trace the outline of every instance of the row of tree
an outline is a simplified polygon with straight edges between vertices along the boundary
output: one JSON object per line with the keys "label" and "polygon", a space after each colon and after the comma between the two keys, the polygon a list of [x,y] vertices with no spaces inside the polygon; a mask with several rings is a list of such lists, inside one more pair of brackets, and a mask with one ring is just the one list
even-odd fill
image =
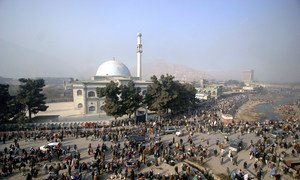
{"label": "row of tree", "polygon": [[[129,81],[127,85],[123,85],[119,86],[118,83],[112,81],[104,88],[97,88],[97,95],[101,98],[105,98],[104,110],[108,116],[120,117],[127,114],[129,117],[136,112],[138,108],[143,107],[155,112],[160,116],[164,116],[170,114],[172,115],[182,113],[194,108],[197,103],[197,99],[195,98],[196,90],[191,84],[182,84],[174,80],[174,77],[170,75],[162,75],[159,79],[155,76],[151,77],[153,83],[148,86],[145,94],[141,95],[141,89],[135,86],[134,81]],[[17,122],[26,119],[26,115],[28,115],[28,119],[32,120],[32,114],[36,114],[40,111],[46,111],[48,107],[45,102],[46,98],[42,91],[45,84],[43,79],[19,79],[20,84],[17,96],[11,96],[9,93],[9,85],[0,84],[0,122]]]}
{"label": "row of tree", "polygon": [[9,85],[4,84],[0,84],[0,122],[17,122],[26,119],[27,114],[30,121],[32,118],[32,114],[36,114],[40,111],[46,111],[48,107],[45,102],[46,98],[42,91],[45,84],[43,79],[26,79],[23,78],[19,79],[20,83],[18,92],[16,96],[11,96],[9,93]]}
{"label": "row of tree", "polygon": [[197,99],[195,98],[196,90],[191,84],[182,84],[177,81],[175,81],[173,76],[169,75],[162,75],[159,80],[156,76],[152,76],[151,79],[153,83],[149,85],[144,95],[145,96],[141,95],[141,90],[139,87],[135,87],[134,81],[129,81],[127,85],[118,86],[118,84],[112,81],[104,88],[97,88],[97,93],[98,97],[105,97],[105,101],[104,110],[108,116],[113,116],[116,118],[121,116],[126,115],[130,116],[135,113],[138,108],[143,107],[156,112],[159,116],[172,115],[182,113],[194,108],[197,103]]}

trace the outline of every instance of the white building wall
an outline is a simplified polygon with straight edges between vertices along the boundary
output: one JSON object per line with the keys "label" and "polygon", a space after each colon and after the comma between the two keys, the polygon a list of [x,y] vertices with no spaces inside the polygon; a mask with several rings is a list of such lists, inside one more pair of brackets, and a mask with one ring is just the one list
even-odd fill
{"label": "white building wall", "polygon": [[81,113],[85,114],[84,113],[84,91],[82,85],[81,87],[76,86],[74,87],[73,85],[73,95],[74,109],[79,110],[81,110]]}
{"label": "white building wall", "polygon": [[[103,81],[95,81],[91,81],[81,82],[77,82],[73,84],[73,91],[74,105],[74,109],[81,110],[82,114],[89,114],[98,113],[102,111],[101,108],[104,104],[105,99],[103,98],[99,98],[98,99],[96,90],[99,86],[99,88],[105,88],[106,86],[110,81],[105,80]],[[152,82],[140,81],[134,81],[136,87],[140,87],[141,89],[141,94],[143,94],[144,93],[142,92],[147,90],[148,85],[152,84]],[[112,79],[120,85],[127,85],[130,79]],[[94,92],[95,96],[89,98],[90,92]],[[78,89],[82,91],[82,95],[77,95],[77,94]],[[82,104],[82,107],[78,107],[78,104]]]}

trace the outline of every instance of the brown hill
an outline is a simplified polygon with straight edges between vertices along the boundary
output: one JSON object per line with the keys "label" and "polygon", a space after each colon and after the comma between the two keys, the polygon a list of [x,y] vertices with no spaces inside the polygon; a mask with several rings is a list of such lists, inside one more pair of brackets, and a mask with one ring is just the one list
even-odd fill
{"label": "brown hill", "polygon": [[[163,74],[169,74],[175,76],[175,79],[181,81],[186,81],[190,82],[194,81],[198,81],[201,79],[209,79],[212,77],[211,76],[202,71],[191,68],[184,65],[179,64],[175,64],[165,61],[154,61],[152,62],[144,63],[143,66],[143,72],[142,70],[143,75],[143,79],[148,80],[149,80],[151,76],[155,75],[159,77]],[[132,71],[131,69],[132,74],[136,74],[136,66]]]}

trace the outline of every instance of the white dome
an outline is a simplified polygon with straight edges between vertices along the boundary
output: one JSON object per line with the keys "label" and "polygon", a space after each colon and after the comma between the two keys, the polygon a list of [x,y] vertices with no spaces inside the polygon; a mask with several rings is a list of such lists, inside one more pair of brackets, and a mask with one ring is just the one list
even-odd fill
{"label": "white dome", "polygon": [[130,77],[131,75],[129,69],[122,63],[118,61],[114,60],[110,60],[105,62],[100,65],[97,71],[96,76],[115,76]]}

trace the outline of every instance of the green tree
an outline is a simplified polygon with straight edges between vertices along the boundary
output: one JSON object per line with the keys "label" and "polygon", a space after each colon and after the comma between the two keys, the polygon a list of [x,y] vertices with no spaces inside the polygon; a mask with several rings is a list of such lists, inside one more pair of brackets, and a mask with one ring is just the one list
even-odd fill
{"label": "green tree", "polygon": [[167,74],[166,76],[162,75],[159,80],[158,80],[156,76],[151,77],[153,84],[149,85],[145,96],[145,103],[151,111],[156,111],[159,116],[162,116],[167,115],[170,109],[170,105],[171,105],[173,100],[177,98],[178,94],[178,91],[176,91],[176,85],[174,81],[173,82],[174,77],[170,75]]}
{"label": "green tree", "polygon": [[190,84],[182,84],[177,81],[174,81],[174,77],[170,75],[165,75],[167,76],[162,75],[159,80],[155,76],[151,77],[153,84],[148,86],[145,98],[145,103],[151,111],[156,111],[159,116],[163,116],[169,114],[167,113],[176,114],[185,112],[190,109],[195,107],[197,100],[195,97],[196,92],[197,92],[195,88]]}
{"label": "green tree", "polygon": [[26,114],[25,107],[27,106],[25,106],[19,102],[18,98],[16,97],[18,96],[13,96],[12,100],[10,101],[9,106],[11,113],[11,121],[15,123],[20,123],[24,122],[24,121]]}
{"label": "green tree", "polygon": [[148,107],[147,108],[152,111],[157,111],[158,109],[155,103],[160,95],[161,89],[161,85],[156,76],[155,75],[151,77],[152,84],[147,87],[146,93],[144,99],[144,105],[145,103]]}
{"label": "green tree", "polygon": [[197,90],[196,89],[193,85],[186,83],[184,84],[182,84],[184,90],[182,91],[184,92],[181,96],[184,100],[185,98],[185,103],[184,103],[182,108],[186,111],[190,109],[195,109],[197,104],[199,101],[196,97]]}
{"label": "green tree", "polygon": [[35,80],[22,78],[18,80],[21,82],[21,83],[18,95],[17,96],[18,101],[24,106],[24,111],[28,113],[28,117],[30,121],[32,118],[32,114],[36,114],[40,111],[46,111],[48,107],[45,102],[46,98],[44,94],[42,92],[45,85],[44,80],[42,79],[37,79]]}
{"label": "green tree", "polygon": [[124,109],[126,114],[131,118],[131,115],[135,113],[138,108],[141,107],[142,97],[142,95],[140,95],[141,90],[140,88],[136,88],[135,85],[133,81],[129,81],[127,85],[125,85],[121,86],[121,97],[122,105]]}
{"label": "green tree", "polygon": [[5,122],[9,120],[12,114],[11,115],[10,106],[10,102],[13,98],[9,93],[9,85],[0,84],[0,120],[1,122]]}
{"label": "green tree", "polygon": [[119,84],[112,81],[108,84],[107,84],[105,88],[97,88],[97,93],[98,97],[102,97],[105,96],[105,100],[104,111],[105,111],[107,115],[115,117],[115,119],[124,115],[125,114],[124,111],[122,104],[122,102],[119,97],[121,92],[120,87],[117,85]]}
{"label": "green tree", "polygon": [[228,80],[225,82],[225,86],[235,85],[236,86],[245,86],[244,82],[243,82],[236,80]]}

